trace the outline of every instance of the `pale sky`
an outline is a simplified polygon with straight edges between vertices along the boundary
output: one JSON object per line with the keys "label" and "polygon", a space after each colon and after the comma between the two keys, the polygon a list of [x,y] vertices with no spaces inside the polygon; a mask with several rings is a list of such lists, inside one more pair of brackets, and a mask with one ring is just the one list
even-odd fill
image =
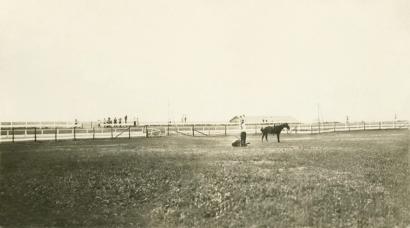
{"label": "pale sky", "polygon": [[226,120],[235,115],[290,115],[302,121],[311,121],[317,118],[317,104],[324,120],[344,121],[347,114],[353,120],[393,120],[395,112],[399,119],[410,119],[410,0],[273,0],[260,1],[250,0],[152,0],[148,1],[104,0],[1,0],[0,5],[0,121],[19,120],[95,120],[110,116],[138,116],[141,121],[156,121],[179,120],[184,113],[193,121]]}

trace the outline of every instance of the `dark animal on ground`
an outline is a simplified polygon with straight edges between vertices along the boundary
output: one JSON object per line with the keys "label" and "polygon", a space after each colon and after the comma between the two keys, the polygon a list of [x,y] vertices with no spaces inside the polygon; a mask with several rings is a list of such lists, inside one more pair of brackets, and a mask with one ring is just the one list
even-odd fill
{"label": "dark animal on ground", "polygon": [[268,134],[272,134],[275,135],[276,133],[277,137],[278,143],[280,142],[280,134],[283,129],[283,128],[287,128],[289,130],[290,128],[288,124],[289,123],[283,123],[283,124],[271,126],[268,126],[264,128],[261,128],[262,136],[262,143],[263,141],[264,136],[267,142],[268,140]]}
{"label": "dark animal on ground", "polygon": [[241,141],[242,140],[238,139],[236,140],[232,143],[233,148],[234,147],[241,147],[246,146],[251,143],[248,142],[242,145],[241,142]]}

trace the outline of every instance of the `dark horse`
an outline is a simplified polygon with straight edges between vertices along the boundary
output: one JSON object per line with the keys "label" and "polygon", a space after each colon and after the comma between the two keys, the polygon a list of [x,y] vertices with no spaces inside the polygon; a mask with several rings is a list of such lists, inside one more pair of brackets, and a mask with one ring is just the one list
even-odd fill
{"label": "dark horse", "polygon": [[262,134],[262,143],[263,141],[264,136],[267,142],[268,141],[268,137],[267,139],[268,134],[272,134],[275,135],[276,133],[278,142],[280,142],[280,134],[283,129],[283,128],[287,128],[289,130],[290,128],[287,122],[283,124],[277,125],[265,127],[264,129],[262,126],[261,130]]}

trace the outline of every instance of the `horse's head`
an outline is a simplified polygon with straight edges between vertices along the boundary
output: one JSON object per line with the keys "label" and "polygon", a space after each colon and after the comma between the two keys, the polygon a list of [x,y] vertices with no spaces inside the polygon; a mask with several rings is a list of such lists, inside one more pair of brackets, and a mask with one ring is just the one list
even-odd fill
{"label": "horse's head", "polygon": [[290,130],[290,128],[288,124],[289,123],[284,123],[283,126],[289,130]]}

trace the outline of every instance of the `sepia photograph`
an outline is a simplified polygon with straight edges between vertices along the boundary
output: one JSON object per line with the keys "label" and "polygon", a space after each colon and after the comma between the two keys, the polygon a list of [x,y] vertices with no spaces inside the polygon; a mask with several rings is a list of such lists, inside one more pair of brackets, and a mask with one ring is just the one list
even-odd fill
{"label": "sepia photograph", "polygon": [[0,228],[29,227],[298,227],[375,227],[410,228],[410,0],[66,0],[0,0]]}

